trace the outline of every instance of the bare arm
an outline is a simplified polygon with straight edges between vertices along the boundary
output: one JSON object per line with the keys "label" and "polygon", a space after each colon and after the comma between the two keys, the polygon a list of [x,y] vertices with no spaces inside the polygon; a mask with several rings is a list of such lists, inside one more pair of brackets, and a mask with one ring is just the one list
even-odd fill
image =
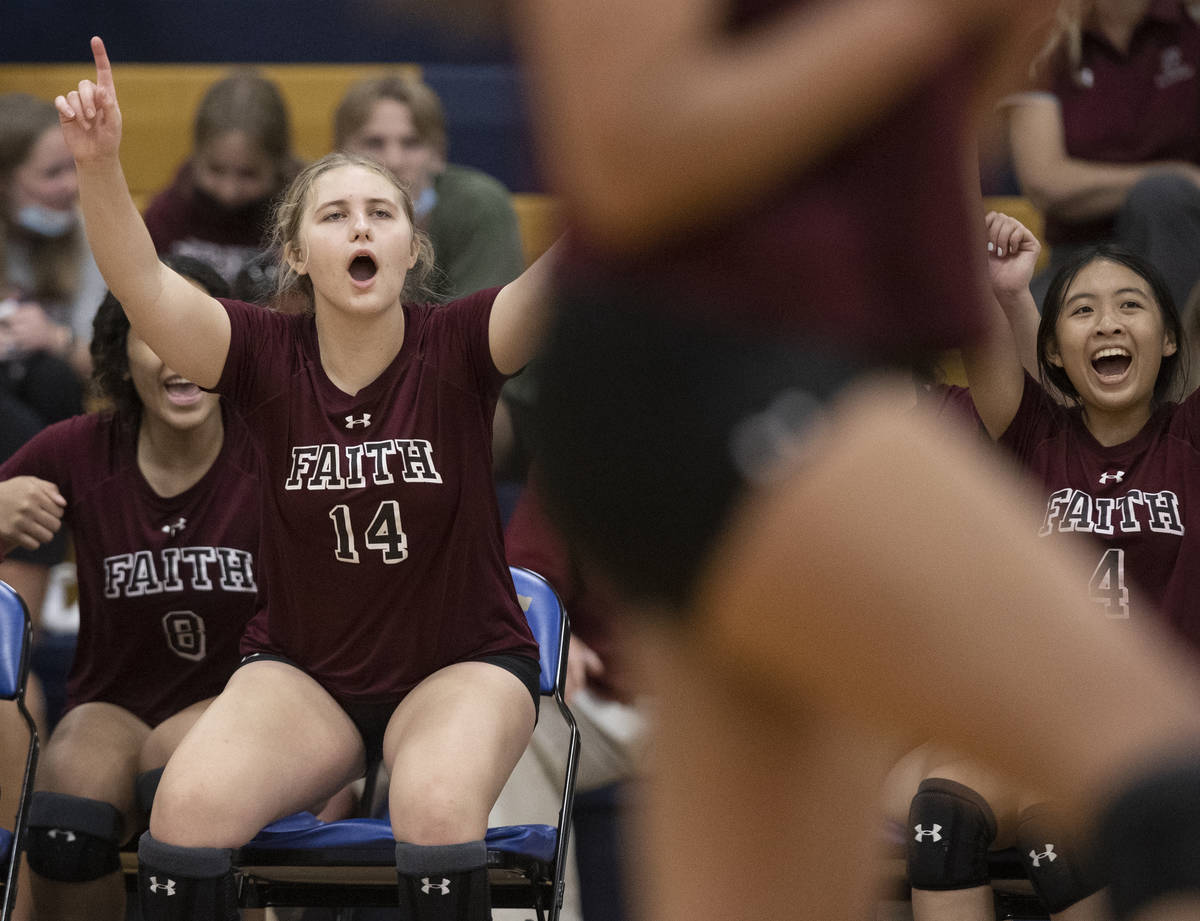
{"label": "bare arm", "polygon": [[1024,386],[1024,370],[1032,365],[1031,373],[1036,371],[1036,334],[1038,319],[1037,309],[1028,287],[1041,246],[1031,232],[1013,218],[990,211],[985,219],[988,244],[988,272],[992,295],[985,313],[989,323],[984,338],[972,347],[963,349],[963,361],[976,410],[992,438],[999,438],[1009,427],[1020,405]]}
{"label": "bare arm", "polygon": [[516,279],[501,289],[493,305],[489,323],[489,342],[494,365],[503,373],[512,375],[524,367],[540,348],[551,319],[553,302],[552,293],[555,267],[562,244],[560,240],[554,244]]}
{"label": "bare arm", "polygon": [[63,132],[77,165],[81,203],[89,245],[106,282],[124,308],[134,328],[168,366],[203,387],[215,386],[223,369],[230,338],[229,320],[221,305],[160,263],[147,229],[132,200],[119,160],[121,119],[111,67],[101,39],[91,39],[97,74],[95,82],[83,80],[77,89],[55,99]]}
{"label": "bare arm", "polygon": [[928,72],[929,63],[967,32],[1001,32],[1029,3],[1003,4],[987,0],[847,0],[804,4],[781,11],[769,25],[733,38],[723,32],[719,18],[727,4],[713,0],[519,0],[517,25],[539,102],[536,110],[551,178],[589,231],[614,247],[634,247],[774,186],[785,175],[816,161],[905,93]]}
{"label": "bare arm", "polygon": [[1181,161],[1158,161],[1136,164],[1107,163],[1070,157],[1066,149],[1062,113],[1058,100],[1049,94],[1027,94],[1013,100],[1009,112],[1009,134],[1014,164],[1022,191],[1043,212],[1066,221],[1081,221],[1110,216],[1120,209],[1133,185],[1154,172],[1180,173],[1200,185],[1200,167]]}

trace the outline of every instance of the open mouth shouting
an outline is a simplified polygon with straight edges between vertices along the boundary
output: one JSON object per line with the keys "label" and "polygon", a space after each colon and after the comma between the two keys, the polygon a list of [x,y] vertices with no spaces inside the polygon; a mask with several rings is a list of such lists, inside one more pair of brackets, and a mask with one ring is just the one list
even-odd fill
{"label": "open mouth shouting", "polygon": [[1092,356],[1091,365],[1102,382],[1107,383],[1115,383],[1121,381],[1129,369],[1132,362],[1132,357],[1129,351],[1121,347],[1107,347],[1100,350]]}
{"label": "open mouth shouting", "polygon": [[180,376],[172,376],[165,381],[163,385],[169,402],[174,406],[183,407],[195,405],[203,398],[204,392],[194,383]]}
{"label": "open mouth shouting", "polygon": [[370,285],[377,273],[378,269],[375,259],[370,253],[364,252],[355,253],[349,264],[348,271],[355,286],[365,287]]}

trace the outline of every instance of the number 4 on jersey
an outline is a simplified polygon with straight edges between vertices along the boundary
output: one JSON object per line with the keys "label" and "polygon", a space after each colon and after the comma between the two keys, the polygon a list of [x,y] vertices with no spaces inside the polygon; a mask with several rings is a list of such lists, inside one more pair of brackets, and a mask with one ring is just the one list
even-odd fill
{"label": "number 4 on jersey", "polygon": [[[368,549],[380,551],[385,564],[393,564],[405,560],[408,556],[407,537],[401,525],[398,503],[393,499],[381,502],[371,522],[364,531],[364,544]],[[330,509],[329,516],[334,523],[336,542],[335,557],[341,562],[358,563],[360,559],[351,522],[349,506],[340,504]]]}
{"label": "number 4 on jersey", "polygon": [[1115,548],[1106,550],[1089,581],[1089,595],[1092,600],[1106,607],[1106,616],[1113,619],[1127,619],[1129,615],[1129,592],[1125,584],[1124,567],[1124,550]]}

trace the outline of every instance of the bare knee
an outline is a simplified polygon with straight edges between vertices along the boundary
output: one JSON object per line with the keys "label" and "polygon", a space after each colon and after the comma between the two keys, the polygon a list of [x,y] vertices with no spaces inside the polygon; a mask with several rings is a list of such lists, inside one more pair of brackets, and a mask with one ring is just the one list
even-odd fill
{"label": "bare knee", "polygon": [[390,807],[396,839],[419,845],[435,845],[452,844],[481,838],[486,831],[487,807],[479,804],[476,797],[448,783],[434,780],[397,786],[394,778],[390,797]]}
{"label": "bare knee", "polygon": [[150,832],[154,838],[164,843],[186,847],[238,847],[254,836],[265,822],[256,824],[252,810],[243,809],[230,788],[202,775],[189,766],[176,766],[165,771],[156,792],[150,823]]}

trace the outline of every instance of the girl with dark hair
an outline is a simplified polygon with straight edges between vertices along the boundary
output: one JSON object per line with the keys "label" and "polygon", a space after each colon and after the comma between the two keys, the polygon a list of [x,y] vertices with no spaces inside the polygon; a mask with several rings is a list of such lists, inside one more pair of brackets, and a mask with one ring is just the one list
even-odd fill
{"label": "girl with dark hair", "polygon": [[[67,710],[43,750],[31,811],[27,850],[38,917],[123,919],[125,895],[118,854],[120,845],[145,828],[156,779],[179,740],[225,683],[239,661],[238,642],[255,607],[260,493],[256,455],[240,419],[222,409],[221,401],[167,367],[130,326],[120,303],[109,293],[96,314],[91,347],[96,387],[113,408],[63,421],[42,430],[0,468],[0,551],[38,547],[66,524],[74,537],[80,597],[80,627],[76,656],[68,679]],[[181,257],[174,268],[207,294],[223,295],[228,289],[210,267]]]}
{"label": "girl with dark hair", "polygon": [[[1091,558],[1092,574],[1077,585],[1081,597],[1090,599],[1097,620],[1127,634],[1130,626],[1163,618],[1193,650],[1200,648],[1200,618],[1195,617],[1195,599],[1200,596],[1200,544],[1189,538],[1200,530],[1200,396],[1171,402],[1184,389],[1186,345],[1182,323],[1169,288],[1153,265],[1135,253],[1107,243],[1081,249],[1061,266],[1050,283],[1036,337],[1039,382],[1021,367],[1014,330],[1037,312],[1030,286],[1040,246],[1034,235],[1013,218],[993,212],[986,217],[991,285],[997,303],[989,333],[963,355],[973,400],[985,428],[1040,483],[1044,505],[1037,530],[1041,541],[1078,547]],[[925,754],[925,776],[910,812],[909,827],[927,829],[941,817],[945,844],[919,833],[908,835],[907,845],[916,921],[992,918],[992,896],[986,875],[968,874],[942,881],[920,876],[930,850],[949,851],[948,864],[985,869],[988,849],[1014,845],[1044,905],[1054,918],[1094,918],[1103,908],[1094,897],[1106,882],[1085,846],[1081,827],[1064,822],[1053,803],[972,762],[939,752]],[[987,834],[962,835],[963,819],[937,810],[955,799],[975,804]]]}

